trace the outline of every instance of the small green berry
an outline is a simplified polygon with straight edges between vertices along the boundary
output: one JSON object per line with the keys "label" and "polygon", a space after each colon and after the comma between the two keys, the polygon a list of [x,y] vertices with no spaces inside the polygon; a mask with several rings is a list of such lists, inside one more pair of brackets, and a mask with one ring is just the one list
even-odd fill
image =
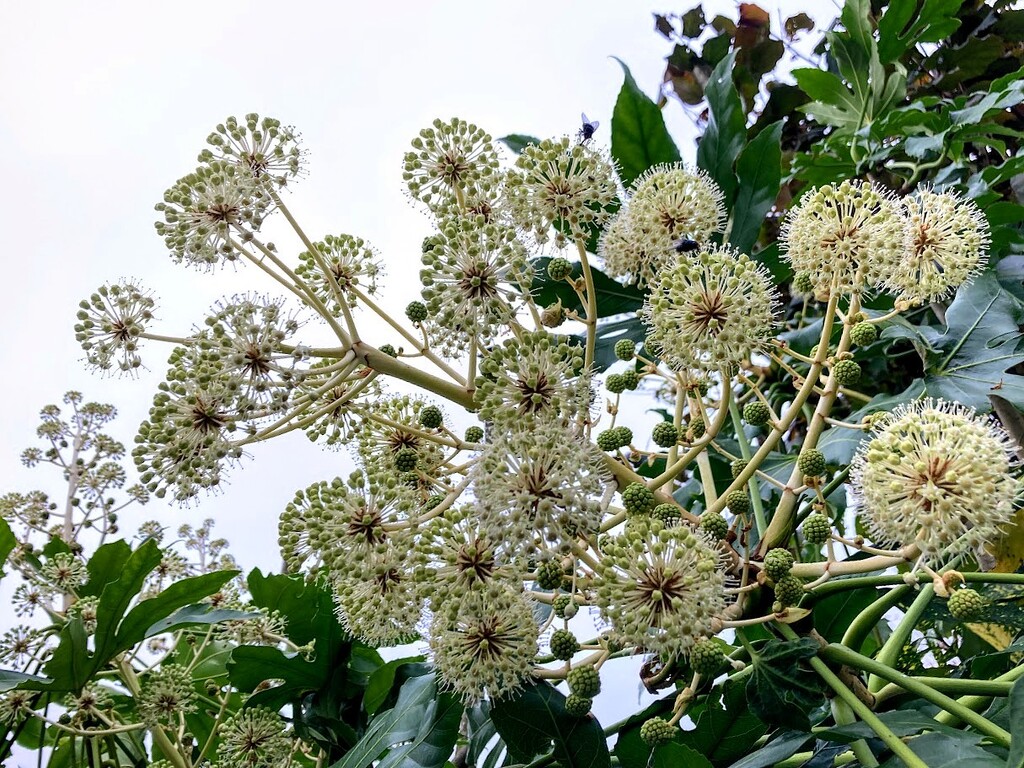
{"label": "small green berry", "polygon": [[861,367],[856,361],[847,359],[838,361],[832,366],[832,371],[839,386],[848,386],[857,383],[861,376]]}
{"label": "small green berry", "polygon": [[791,575],[787,575],[776,582],[774,586],[776,601],[784,607],[796,606],[800,601],[804,593],[803,583],[798,578]]}
{"label": "small green berry", "polygon": [[579,642],[573,633],[564,629],[559,629],[552,633],[550,640],[550,647],[551,653],[556,659],[563,660],[568,660],[572,658],[579,649]]}
{"label": "small green berry", "polygon": [[706,431],[706,426],[704,420],[698,416],[691,419],[688,430],[688,434],[690,435],[692,440],[698,440],[703,437]]}
{"label": "small green berry", "polygon": [[433,494],[422,505],[422,509],[427,511],[432,510],[445,501],[446,496],[442,494]]}
{"label": "small green berry", "polygon": [[831,522],[827,515],[819,513],[814,513],[807,517],[802,526],[802,531],[805,538],[809,543],[820,545],[825,543],[830,538],[832,530]]}
{"label": "small green berry", "polygon": [[605,381],[605,385],[609,392],[614,394],[618,394],[622,392],[626,389],[626,382],[621,374],[610,374]]}
{"label": "small green berry", "polygon": [[730,463],[731,474],[733,479],[737,479],[742,473],[748,465],[748,461],[744,459],[736,459]]}
{"label": "small green berry", "polygon": [[390,344],[384,344],[379,347],[379,351],[393,358],[397,358],[398,354],[397,350]]}
{"label": "small green berry", "polygon": [[394,462],[395,468],[402,472],[410,472],[416,469],[419,459],[418,452],[414,449],[409,447],[405,447],[398,450],[394,456]]}
{"label": "small green berry", "polygon": [[750,425],[760,427],[766,425],[770,421],[771,415],[769,407],[763,402],[759,400],[752,400],[745,405],[742,413],[744,421]]}
{"label": "small green berry", "polygon": [[747,514],[750,510],[751,504],[748,492],[744,490],[736,490],[729,493],[726,498],[726,503],[730,511],[735,515]]}
{"label": "small green berry", "polygon": [[642,483],[631,483],[626,489],[622,491],[622,498],[626,511],[631,515],[646,515],[651,513],[657,505],[654,493]]}
{"label": "small green berry", "polygon": [[729,526],[724,517],[719,513],[704,512],[700,517],[700,528],[709,535],[716,541],[725,539],[729,531]]}
{"label": "small green berry", "polygon": [[652,718],[643,723],[640,730],[640,734],[641,738],[646,745],[653,748],[670,742],[674,739],[677,728],[673,726],[666,720],[659,718]]}
{"label": "small green berry", "polygon": [[564,705],[566,714],[575,717],[584,717],[590,712],[592,705],[592,699],[572,693],[570,693],[566,698]]}
{"label": "small green berry", "polygon": [[592,698],[600,692],[601,688],[601,684],[598,671],[592,666],[578,666],[569,671],[566,678],[570,691],[576,695],[588,698]]}
{"label": "small green berry", "polygon": [[954,590],[946,603],[952,617],[960,621],[976,621],[982,618],[990,605],[989,601],[975,590],[967,588]]}
{"label": "small green berry", "polygon": [[464,437],[465,442],[472,443],[480,443],[484,438],[484,431],[482,427],[478,426],[472,426],[467,428]]}
{"label": "small green berry", "polygon": [[428,313],[427,307],[424,303],[417,301],[413,301],[408,304],[405,311],[407,318],[414,323],[420,323],[427,319]]}
{"label": "small green berry", "polygon": [[652,433],[652,439],[654,443],[660,447],[668,448],[677,444],[679,436],[678,429],[670,422],[666,421],[662,421],[655,426]]}
{"label": "small green berry", "polygon": [[826,470],[826,460],[824,455],[820,450],[814,449],[803,449],[800,454],[797,461],[797,466],[804,476],[819,477],[825,474]]}
{"label": "small green berry", "polygon": [[562,585],[564,573],[561,565],[557,562],[553,560],[546,560],[538,565],[536,573],[536,582],[539,587],[546,590],[553,590],[558,588]]}
{"label": "small green berry", "polygon": [[711,638],[702,638],[695,643],[689,652],[689,662],[692,669],[703,677],[713,677],[725,663],[726,657],[721,643]]}
{"label": "small green berry", "polygon": [[570,618],[567,614],[567,609],[572,602],[572,598],[569,595],[561,594],[556,596],[552,602],[552,608],[556,617],[564,619],[565,618]]}
{"label": "small green berry", "polygon": [[792,285],[797,292],[806,294],[808,293],[812,293],[814,289],[814,284],[812,276],[806,272],[798,272],[794,277]]}
{"label": "small green berry", "polygon": [[673,504],[665,503],[656,506],[652,513],[653,517],[662,521],[668,527],[676,526],[681,520],[681,516],[680,509]]}
{"label": "small green berry", "polygon": [[866,346],[874,342],[878,337],[877,327],[873,324],[868,322],[861,322],[852,327],[850,338],[854,345],[860,347]]}
{"label": "small green berry", "polygon": [[626,370],[620,374],[623,380],[625,388],[632,391],[638,388],[640,381],[640,375],[634,370]]}
{"label": "small green berry", "polygon": [[548,275],[552,280],[559,281],[566,279],[571,275],[573,267],[572,263],[563,258],[554,258],[549,263],[547,269]]}
{"label": "small green berry", "polygon": [[427,406],[422,409],[419,414],[420,425],[428,429],[438,429],[443,423],[443,413],[439,407],[435,406]]}
{"label": "small green berry", "polygon": [[626,361],[634,360],[635,354],[635,342],[630,339],[621,339],[614,344],[614,354],[619,360]]}
{"label": "small green berry", "polygon": [[787,576],[788,576],[795,561],[793,556],[788,550],[781,548],[776,548],[769,551],[764,558],[764,571],[768,578],[777,583]]}

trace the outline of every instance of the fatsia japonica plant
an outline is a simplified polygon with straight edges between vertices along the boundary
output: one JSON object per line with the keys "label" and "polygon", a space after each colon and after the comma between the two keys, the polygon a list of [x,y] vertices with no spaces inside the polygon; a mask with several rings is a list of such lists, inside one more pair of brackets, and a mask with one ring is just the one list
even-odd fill
{"label": "fatsia japonica plant", "polygon": [[[140,479],[128,495],[196,501],[245,463],[251,446],[300,429],[320,446],[348,448],[357,468],[297,490],[276,528],[286,575],[251,574],[243,585],[206,527],[179,533],[195,564],[148,525],[137,548],[113,541],[124,448],[96,431],[113,412],[70,394],[71,422],[48,409],[40,433],[53,447],[25,458],[63,466],[70,490],[64,511],[41,494],[4,496],[3,517],[44,543],[8,536],[1,550],[25,580],[18,598],[45,611],[50,630],[13,630],[1,714],[9,739],[83,765],[363,766],[651,766],[1024,766],[1021,534],[1019,332],[1013,255],[1021,244],[1014,176],[1021,63],[954,95],[908,96],[908,69],[929,46],[953,51],[966,5],[849,2],[820,50],[820,66],[795,73],[805,99],[775,107],[752,52],[774,38],[752,6],[691,72],[707,108],[695,166],[683,163],[656,105],[627,74],[610,122],[610,150],[594,127],[544,140],[517,135],[498,140],[463,118],[437,120],[414,137],[400,167],[412,203],[426,212],[418,299],[397,316],[384,299],[384,259],[357,234],[308,234],[284,198],[307,169],[295,129],[255,113],[217,125],[193,170],[164,193],[155,226],[175,262],[202,270],[243,266],[276,281],[281,296],[242,293],[225,299],[184,336],[154,331],[154,299],[137,283],[108,284],[82,302],[75,331],[92,367],[128,373],[140,366],[145,342],[172,343],[168,371],[130,452]],[[634,688],[638,680],[656,699],[633,716],[604,727],[591,712],[595,697]],[[927,108],[975,121],[949,146],[905,139],[928,136]],[[274,244],[261,233],[270,216],[284,220],[293,242]],[[424,655],[384,660],[374,648],[411,644]],[[692,43],[706,33],[691,11],[679,35]],[[996,143],[993,156],[969,150],[969,141]],[[1001,22],[1012,33],[1019,18],[1000,5]],[[895,157],[935,151],[938,161]]]}

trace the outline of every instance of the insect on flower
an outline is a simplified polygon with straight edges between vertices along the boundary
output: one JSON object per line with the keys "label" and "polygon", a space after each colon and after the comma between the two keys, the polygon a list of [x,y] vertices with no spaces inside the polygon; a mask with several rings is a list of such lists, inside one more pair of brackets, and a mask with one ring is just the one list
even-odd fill
{"label": "insect on flower", "polygon": [[697,241],[687,238],[683,238],[675,242],[674,247],[677,253],[683,253],[692,252],[698,249],[699,245]]}
{"label": "insect on flower", "polygon": [[585,113],[581,113],[582,126],[578,133],[580,145],[585,144],[592,139],[600,124],[599,121],[590,121]]}

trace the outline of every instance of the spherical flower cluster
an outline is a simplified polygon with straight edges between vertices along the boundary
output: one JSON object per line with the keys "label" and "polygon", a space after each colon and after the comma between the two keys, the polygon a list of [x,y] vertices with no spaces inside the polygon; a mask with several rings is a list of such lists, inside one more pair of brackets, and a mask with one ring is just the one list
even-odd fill
{"label": "spherical flower cluster", "polygon": [[224,768],[277,768],[287,763],[293,746],[293,740],[286,732],[284,722],[277,713],[262,707],[246,707],[225,720],[219,731],[220,741],[217,749],[218,765]]}
{"label": "spherical flower cluster", "polygon": [[428,332],[432,342],[446,354],[457,355],[465,351],[474,339],[493,337],[514,318],[516,304],[530,288],[532,276],[525,249],[513,229],[496,223],[489,223],[481,216],[448,219],[440,223],[438,233],[426,240],[422,259],[424,266],[420,274],[429,323]]}
{"label": "spherical flower cluster", "polygon": [[487,199],[499,183],[498,157],[490,135],[474,125],[458,118],[447,121],[434,120],[432,127],[421,130],[418,137],[412,141],[413,150],[405,154],[403,165],[403,177],[413,198],[422,202],[432,210],[456,204],[466,204],[466,189],[475,190],[477,196]]}
{"label": "spherical flower cluster", "polygon": [[242,125],[234,116],[229,117],[208,136],[207,142],[213,149],[203,149],[198,158],[201,163],[211,163],[219,161],[236,164],[260,182],[268,182],[281,188],[301,173],[305,152],[300,149],[298,135],[292,127],[284,126],[276,119],[248,113]]}
{"label": "spherical flower cluster", "polygon": [[685,527],[666,528],[659,520],[636,519],[626,532],[612,540],[606,546],[594,583],[597,607],[624,641],[657,652],[664,659],[685,655],[696,640],[712,634],[712,621],[724,607],[724,576],[717,562],[717,554],[705,539]]}
{"label": "spherical flower cluster", "polygon": [[616,174],[612,163],[604,154],[590,147],[565,138],[549,139],[524,147],[506,181],[510,211],[517,224],[542,244],[550,239],[552,226],[557,229],[556,244],[562,245],[566,238],[586,241],[591,226],[600,226],[607,220],[616,197]]}
{"label": "spherical flower cluster", "polygon": [[723,192],[704,171],[687,169],[682,163],[657,165],[649,169],[634,182],[629,200],[629,215],[642,230],[660,238],[667,251],[679,239],[693,240],[702,245],[713,235],[722,231],[726,219]]}
{"label": "spherical flower cluster", "polygon": [[345,366],[339,367],[338,360],[322,359],[307,369],[298,385],[298,395],[310,399],[310,412],[316,416],[306,428],[307,437],[314,442],[322,440],[322,444],[332,448],[339,448],[348,443],[359,427],[358,411],[353,407],[361,398],[370,402],[380,395],[380,384],[368,378],[369,368],[360,368],[350,374]]}
{"label": "spherical flower cluster", "polygon": [[521,583],[522,575],[507,553],[505,539],[495,539],[481,529],[474,506],[468,505],[447,510],[443,515],[432,520],[418,543],[419,550],[430,560],[429,570],[417,575],[425,599],[429,599],[435,613],[453,601],[459,601],[472,592],[487,590],[499,583]]}
{"label": "spherical flower cluster", "polygon": [[873,539],[879,544],[901,546],[916,544],[928,559],[940,562],[958,554],[969,553],[996,540],[1013,516],[1018,484],[1012,474],[1014,446],[1007,434],[992,420],[976,415],[973,410],[948,401],[928,399],[900,406],[876,428],[872,439],[863,443],[852,464],[852,485],[862,517],[866,520]]}
{"label": "spherical flower cluster", "polygon": [[60,593],[71,593],[86,582],[88,575],[85,563],[73,554],[69,552],[59,552],[44,563],[40,571],[40,576]]}
{"label": "spherical flower cluster", "polygon": [[102,286],[87,299],[80,302],[75,329],[75,337],[86,353],[86,362],[102,371],[108,371],[116,366],[120,373],[133,373],[143,364],[137,351],[139,337],[145,330],[147,323],[152,320],[155,303],[150,294],[134,282],[128,281],[123,283]]}
{"label": "spherical flower cluster", "polygon": [[857,292],[886,284],[899,269],[904,256],[903,244],[905,220],[899,205],[891,195],[865,182],[844,181],[839,186],[827,185],[806,194],[787,216],[782,227],[782,240],[785,256],[795,272],[807,275],[816,294],[827,297],[834,289],[841,293]]}
{"label": "spherical flower cluster", "polygon": [[236,427],[241,411],[249,411],[249,404],[239,402],[237,382],[227,381],[194,364],[195,358],[189,349],[178,347],[171,355],[172,366],[154,399],[148,418],[140,426],[132,456],[142,484],[159,497],[164,497],[168,486],[174,486],[174,499],[185,502],[201,490],[215,488],[221,481],[223,464],[241,458],[242,449],[232,444],[228,436]]}
{"label": "spherical flower cluster", "polygon": [[531,675],[533,662],[538,650],[538,629],[531,607],[520,589],[496,584],[490,590],[470,592],[464,599],[452,604],[451,608],[435,614],[430,633],[430,643],[435,669],[444,686],[460,696],[467,703],[475,703],[486,695],[493,699],[501,699],[517,691]]}
{"label": "spherical flower cluster", "polygon": [[159,669],[147,675],[137,702],[138,711],[144,722],[152,726],[162,722],[177,726],[180,717],[195,710],[197,695],[192,682],[191,675],[185,667],[177,664],[165,664]]}
{"label": "spherical flower cluster", "polygon": [[[413,635],[422,610],[420,592],[414,578],[415,552],[409,552],[408,536],[391,537],[374,548],[373,552],[363,556],[357,571],[334,581],[339,617],[348,632],[375,647],[407,641]],[[355,552],[338,552],[339,558],[360,557]]]}
{"label": "spherical flower cluster", "polygon": [[939,193],[923,189],[902,200],[906,221],[904,244],[905,255],[898,269],[894,270],[886,282],[886,289],[900,298],[920,303],[939,300],[981,271],[987,261],[990,238],[988,221],[975,203],[953,192]]}
{"label": "spherical flower cluster", "polygon": [[644,320],[651,329],[647,343],[659,349],[663,360],[675,370],[699,369],[711,370],[740,364],[753,353],[761,350],[769,340],[774,322],[775,291],[767,271],[747,256],[726,247],[710,247],[681,258],[656,277],[643,311]]}
{"label": "spherical flower cluster", "polygon": [[566,552],[578,535],[595,531],[603,513],[601,499],[608,479],[604,469],[603,456],[591,443],[579,441],[570,427],[553,424],[538,424],[534,430],[524,430],[506,433],[485,448],[471,474],[478,503],[481,529],[493,540],[506,540],[513,549],[523,553],[548,549]]}
{"label": "spherical flower cluster", "polygon": [[396,473],[407,471],[398,469],[396,462],[406,448],[416,452],[417,460],[414,471],[422,481],[429,483],[435,471],[443,461],[444,456],[441,447],[436,443],[424,437],[419,415],[420,411],[429,405],[425,401],[407,396],[399,396],[365,404],[364,417],[357,436],[357,449],[359,458],[370,476],[379,482],[393,480]]}
{"label": "spherical flower cluster", "polygon": [[666,243],[665,239],[656,231],[645,230],[632,219],[629,208],[625,208],[613,217],[604,230],[598,248],[598,254],[603,262],[605,271],[611,276],[630,284],[636,284],[642,287],[651,283],[655,276],[666,264],[670,263],[675,255],[670,242]]}
{"label": "spherical flower cluster", "polygon": [[260,196],[257,182],[249,171],[226,161],[214,160],[182,178],[164,193],[164,201],[156,205],[156,210],[163,214],[163,220],[155,223],[156,230],[163,238],[175,262],[209,269],[222,261],[236,261],[240,256],[232,242],[233,238],[247,239],[261,226],[268,209],[267,201]]}
{"label": "spherical flower cluster", "polygon": [[581,347],[558,342],[548,334],[542,331],[523,334],[491,349],[483,359],[477,380],[475,398],[479,406],[479,417],[502,429],[531,429],[536,422],[547,421],[562,423],[575,418],[589,407],[589,380],[581,374],[584,360]]}
{"label": "spherical flower cluster", "polygon": [[314,243],[315,253],[305,251],[299,254],[299,264],[294,271],[335,317],[342,314],[341,301],[353,307],[357,301],[356,290],[371,296],[377,293],[377,281],[383,272],[382,263],[376,251],[361,238],[346,234],[336,236],[328,235],[320,242]]}

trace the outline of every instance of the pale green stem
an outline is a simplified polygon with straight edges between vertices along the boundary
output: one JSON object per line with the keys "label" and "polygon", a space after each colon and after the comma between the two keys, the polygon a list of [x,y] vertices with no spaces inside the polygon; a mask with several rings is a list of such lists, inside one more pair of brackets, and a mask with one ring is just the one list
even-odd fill
{"label": "pale green stem", "polygon": [[[882,647],[876,654],[876,660],[887,668],[894,668],[914,628],[923,615],[934,594],[934,586],[929,582],[923,586],[917,597],[909,607],[904,615]],[[867,685],[869,689],[873,694],[882,688],[884,678],[872,674]]]}
{"label": "pale green stem", "polygon": [[953,699],[930,686],[898,671],[882,661],[869,658],[841,645],[832,643],[821,650],[821,655],[835,663],[843,664],[863,670],[887,681],[898,685],[905,690],[937,706],[942,710],[954,715],[1001,746],[1009,748],[1011,737],[1010,733]]}
{"label": "pale green stem", "polygon": [[671,481],[707,448],[721,430],[728,415],[727,401],[731,398],[731,381],[723,378],[720,406],[713,421],[708,423],[705,419],[706,428],[704,436],[694,442],[687,452],[673,463],[667,465],[666,470],[660,475],[646,482],[649,488],[655,491]]}
{"label": "pale green stem", "polygon": [[597,300],[595,284],[585,245],[581,240],[575,240],[582,267],[582,273],[585,284],[587,300],[585,322],[587,329],[587,335],[585,351],[584,370],[589,372],[594,362],[596,343],[597,315]]}
{"label": "pale green stem", "polygon": [[[991,697],[986,696],[972,695],[958,699],[957,703],[970,711],[975,712],[991,704]],[[995,678],[994,682],[1008,682],[1013,683],[1024,676],[1024,665],[1015,668]],[[962,719],[957,713],[946,711],[940,711],[935,717],[936,721],[942,724],[954,726]]]}
{"label": "pale green stem", "polygon": [[[742,459],[749,462],[752,456],[751,446],[744,430],[740,412],[735,398],[731,398],[729,404],[729,411],[739,446]],[[756,476],[752,476],[748,483],[750,497],[759,536],[763,536],[767,527],[767,523],[760,494],[760,487]]]}
{"label": "pale green stem", "polygon": [[[856,721],[856,717],[851,707],[841,697],[834,697],[829,704],[837,726],[853,725]],[[865,768],[876,768],[879,764],[867,743],[863,738],[850,744],[851,751]]]}

